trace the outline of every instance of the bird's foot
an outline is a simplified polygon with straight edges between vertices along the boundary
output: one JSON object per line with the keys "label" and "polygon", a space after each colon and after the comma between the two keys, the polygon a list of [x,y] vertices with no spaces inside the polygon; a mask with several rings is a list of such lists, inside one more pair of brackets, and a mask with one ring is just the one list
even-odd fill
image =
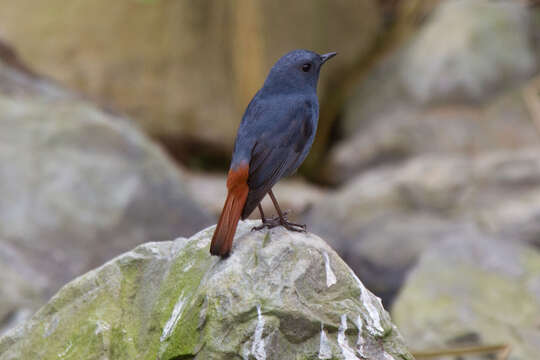
{"label": "bird's foot", "polygon": [[252,227],[251,231],[257,231],[266,228],[270,229],[276,227],[280,225],[280,221],[279,217],[277,217],[270,219],[266,219],[262,220],[262,224],[258,226]]}
{"label": "bird's foot", "polygon": [[277,216],[271,219],[263,219],[261,225],[253,227],[250,231],[257,231],[266,228],[270,229],[278,226],[282,226],[291,231],[302,232],[306,232],[306,225],[297,223],[289,222],[287,218],[288,212],[284,211],[283,218]]}
{"label": "bird's foot", "polygon": [[291,231],[302,232],[307,232],[307,229],[306,224],[301,224],[290,222],[285,219],[281,223],[282,226]]}

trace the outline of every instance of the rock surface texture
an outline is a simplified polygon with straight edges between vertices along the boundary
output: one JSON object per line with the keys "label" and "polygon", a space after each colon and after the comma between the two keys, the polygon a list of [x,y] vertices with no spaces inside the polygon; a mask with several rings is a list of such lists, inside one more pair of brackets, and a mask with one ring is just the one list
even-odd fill
{"label": "rock surface texture", "polygon": [[231,256],[224,260],[209,255],[208,250],[213,228],[206,229],[188,239],[181,238],[174,241],[144,244],[67,284],[40,310],[27,322],[0,339],[0,359],[153,359],[347,359],[398,360],[413,359],[404,346],[401,337],[378,299],[367,290],[347,266],[323,240],[311,234],[290,233],[282,228],[255,232],[249,231],[256,221],[240,222]]}
{"label": "rock surface texture", "polygon": [[43,78],[14,68],[0,59],[0,268],[3,276],[12,271],[17,276],[6,276],[6,281],[0,281],[0,328],[10,326],[13,320],[36,309],[34,298],[40,306],[66,282],[144,241],[165,239],[180,235],[191,235],[198,229],[211,223],[211,218],[190,197],[184,185],[181,172],[162,151],[123,117],[116,116],[94,106],[80,97]]}
{"label": "rock surface texture", "polygon": [[328,182],[340,183],[350,179],[359,172],[377,165],[395,163],[416,155],[428,153],[459,153],[468,154],[497,149],[513,149],[539,144],[540,140],[534,123],[540,98],[537,91],[529,91],[534,84],[530,81],[540,65],[539,46],[540,23],[536,18],[540,17],[540,10],[526,7],[524,3],[516,1],[454,0],[442,1],[411,41],[405,44],[376,65],[357,86],[345,107],[342,127],[346,138],[331,150],[326,176]]}
{"label": "rock surface texture", "polygon": [[539,246],[540,232],[540,149],[532,148],[527,150],[493,152],[471,157],[459,155],[443,155],[421,156],[401,164],[368,171],[358,176],[334,194],[329,195],[314,206],[306,220],[312,230],[328,238],[332,246],[364,281],[367,287],[386,300],[391,300],[401,285],[408,270],[412,266],[423,249],[447,235],[460,232],[468,224],[475,224],[485,233],[530,243]]}
{"label": "rock surface texture", "polygon": [[483,99],[492,92],[517,80],[526,78],[533,73],[537,65],[535,51],[531,37],[536,29],[531,20],[526,4],[512,1],[466,0],[442,1],[429,21],[421,30],[404,55],[401,74],[403,82],[409,93],[417,100],[423,102],[436,102],[441,100],[458,99],[469,101]]}
{"label": "rock surface texture", "polygon": [[512,348],[509,360],[536,360],[540,351],[540,255],[534,248],[513,242],[509,239],[499,240],[485,235],[472,228],[465,234],[452,235],[429,248],[422,256],[418,264],[410,274],[406,284],[396,301],[392,312],[394,319],[411,347],[418,349],[439,349],[477,345],[492,345],[509,344]]}

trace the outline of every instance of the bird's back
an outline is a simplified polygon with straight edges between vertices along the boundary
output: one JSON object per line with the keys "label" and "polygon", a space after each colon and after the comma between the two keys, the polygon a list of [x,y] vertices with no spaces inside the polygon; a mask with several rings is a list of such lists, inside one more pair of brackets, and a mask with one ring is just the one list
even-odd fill
{"label": "bird's back", "polygon": [[283,177],[293,174],[304,160],[308,153],[315,137],[318,115],[318,102],[315,94],[284,94],[264,96],[260,91],[254,98],[247,108],[239,128],[231,164],[231,168],[245,161],[249,164],[249,175],[248,179],[249,191],[248,198],[242,215],[243,219],[249,215],[268,191]]}

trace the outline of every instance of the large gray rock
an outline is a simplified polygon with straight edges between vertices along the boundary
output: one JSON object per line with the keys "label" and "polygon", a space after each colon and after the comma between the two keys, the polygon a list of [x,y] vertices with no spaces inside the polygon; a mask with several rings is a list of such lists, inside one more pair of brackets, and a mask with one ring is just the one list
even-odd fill
{"label": "large gray rock", "polygon": [[195,140],[232,147],[235,132],[245,106],[263,81],[270,66],[284,53],[296,48],[306,48],[321,52],[339,49],[340,55],[322,76],[321,91],[327,89],[327,77],[354,63],[371,49],[380,31],[383,18],[376,0],[353,1],[318,1],[304,0],[292,2],[284,0],[266,1],[239,0],[234,2],[196,1],[141,1],[123,0],[112,3],[106,0],[82,1],[50,0],[46,4],[29,0],[12,1],[4,0],[0,2],[1,36],[19,49],[22,57],[35,69],[125,111],[153,135],[170,138],[185,143]]}
{"label": "large gray rock", "polygon": [[[343,183],[353,178],[357,174],[373,167],[399,163],[412,157],[424,154],[477,154],[492,150],[511,150],[540,145],[540,139],[535,123],[535,115],[530,110],[530,105],[524,100],[523,93],[534,87],[534,82],[530,81],[483,104],[469,105],[443,105],[422,107],[418,105],[402,104],[371,115],[365,118],[359,117],[364,123],[352,136],[339,143],[331,150],[329,163],[325,170],[325,178],[332,183]],[[536,99],[530,100],[540,104],[540,96],[534,95]]]}
{"label": "large gray rock", "polygon": [[393,317],[411,347],[417,350],[434,349],[443,349],[476,345],[494,345],[507,344],[511,346],[510,360],[536,360],[540,351],[540,254],[533,248],[513,242],[511,238],[500,240],[488,237],[471,227],[466,233],[455,234],[432,246],[423,254],[418,264],[409,275],[406,283],[393,307]]}
{"label": "large gray rock", "polygon": [[445,236],[460,231],[466,224],[475,223],[487,234],[501,235],[540,246],[540,227],[538,221],[540,214],[540,148],[533,148],[523,151],[486,153],[475,157],[440,155],[418,157],[403,164],[369,171],[357,177],[346,186],[316,203],[306,220],[310,229],[325,236],[342,257],[364,281],[367,287],[386,300],[391,300],[401,285],[408,269],[414,264],[419,254],[430,244]]}
{"label": "large gray rock", "polygon": [[429,21],[420,31],[410,46],[405,52],[400,73],[406,91],[417,100],[423,102],[447,101],[451,99],[478,100],[483,99],[493,91],[530,75],[536,69],[537,63],[536,54],[530,38],[532,31],[530,14],[526,4],[514,1],[464,0],[452,0],[441,2]]}
{"label": "large gray rock", "polygon": [[258,222],[248,221],[239,224],[231,256],[224,260],[209,255],[208,250],[214,227],[206,229],[188,239],[181,238],[174,241],[145,244],[76,279],[60,290],[53,299],[27,322],[0,339],[0,359],[51,359],[75,357],[79,359],[233,359],[371,359],[375,360],[412,359],[379,299],[369,292],[347,266],[323,240],[311,234],[291,233],[282,228],[253,232],[249,229]]}
{"label": "large gray rock", "polygon": [[50,284],[47,274],[39,272],[31,262],[31,260],[27,258],[11,245],[6,243],[0,243],[0,317],[1,321],[0,328],[0,336],[7,330],[22,322],[29,317],[41,306],[46,302]]}
{"label": "large gray rock", "polygon": [[339,183],[350,179],[359,172],[373,166],[398,162],[415,155],[435,152],[472,154],[494,149],[511,149],[540,144],[534,122],[534,115],[523,96],[523,91],[532,84],[527,82],[537,69],[540,61],[533,37],[540,33],[540,23],[532,20],[540,11],[526,8],[523,3],[512,1],[457,1],[443,1],[410,43],[405,44],[375,66],[353,92],[343,111],[343,132],[347,136],[331,152],[325,177],[330,182]]}
{"label": "large gray rock", "polygon": [[[23,313],[34,310],[66,282],[126,250],[147,240],[159,240],[192,233],[211,222],[211,218],[188,195],[180,171],[161,150],[124,118],[103,111],[78,96],[38,76],[14,69],[0,59],[0,201],[0,267],[7,280],[0,283],[0,328]],[[17,276],[6,276],[11,272]]]}

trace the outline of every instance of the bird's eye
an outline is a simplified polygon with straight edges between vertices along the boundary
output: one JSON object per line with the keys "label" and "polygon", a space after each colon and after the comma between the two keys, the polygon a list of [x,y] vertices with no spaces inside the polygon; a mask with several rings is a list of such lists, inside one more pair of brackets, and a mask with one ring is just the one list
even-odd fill
{"label": "bird's eye", "polygon": [[308,72],[310,69],[311,68],[311,64],[309,63],[307,63],[302,66],[302,70],[305,72]]}

